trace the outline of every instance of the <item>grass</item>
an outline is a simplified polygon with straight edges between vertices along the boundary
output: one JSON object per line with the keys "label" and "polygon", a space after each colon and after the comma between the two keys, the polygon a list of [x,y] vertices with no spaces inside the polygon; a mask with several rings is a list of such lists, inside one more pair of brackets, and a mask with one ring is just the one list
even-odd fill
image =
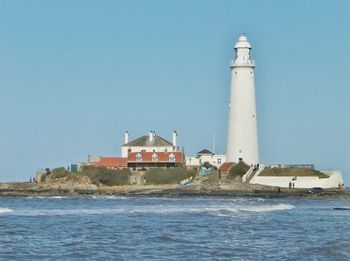
{"label": "grass", "polygon": [[46,173],[41,175],[40,180],[41,182],[45,182],[46,181],[59,179],[66,178],[66,179],[70,177],[71,173],[72,172],[67,171],[64,167],[61,167],[53,169],[50,173]]}
{"label": "grass", "polygon": [[131,172],[128,170],[113,170],[102,167],[97,168],[90,166],[84,166],[81,171],[75,174],[68,171],[62,167],[53,169],[50,174],[43,174],[41,177],[41,182],[54,181],[59,179],[63,179],[69,181],[73,181],[77,182],[81,181],[82,177],[86,176],[90,179],[91,183],[98,186],[103,185],[111,186],[116,185],[125,185],[130,184],[129,179]]}
{"label": "grass", "polygon": [[147,185],[150,184],[173,184],[178,183],[182,180],[195,175],[196,174],[194,170],[187,170],[184,168],[176,168],[168,169],[156,168],[152,168],[154,169],[149,169],[145,174],[145,180]]}
{"label": "grass", "polygon": [[[72,173],[62,167],[60,168],[53,169],[50,174],[43,174],[41,178],[41,182],[46,182],[60,180],[79,182],[82,181],[82,177],[88,177],[92,184],[99,186],[104,185],[108,186],[121,185],[126,185],[130,184],[129,178],[132,173],[128,170],[113,170],[102,167],[84,166],[80,172],[76,173]],[[178,183],[182,180],[195,175],[197,173],[193,170],[187,170],[184,168],[174,168],[170,169],[154,168],[156,169],[151,169],[145,172],[145,178],[146,184],[173,184]]]}
{"label": "grass", "polygon": [[327,178],[329,177],[325,174],[319,171],[313,169],[301,168],[265,168],[260,174],[259,176],[283,176],[281,177],[288,176],[299,176],[308,177],[317,176],[320,178]]}
{"label": "grass", "polygon": [[109,186],[118,185],[126,185],[130,184],[129,179],[130,174],[131,176],[131,172],[128,170],[115,170],[109,169],[102,167],[97,168],[95,167],[90,166],[86,167],[82,167],[82,171],[75,175],[88,176],[93,184],[98,185],[105,185]]}
{"label": "grass", "polygon": [[219,176],[218,172],[213,172],[215,173],[208,174],[203,177],[202,176],[202,181],[204,184],[211,185],[217,185],[219,182]]}

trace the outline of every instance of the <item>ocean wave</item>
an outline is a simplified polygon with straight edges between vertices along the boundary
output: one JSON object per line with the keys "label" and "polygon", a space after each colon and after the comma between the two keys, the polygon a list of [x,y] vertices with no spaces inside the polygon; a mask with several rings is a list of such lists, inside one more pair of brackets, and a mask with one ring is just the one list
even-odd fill
{"label": "ocean wave", "polygon": [[82,209],[40,209],[24,210],[20,210],[16,211],[15,215],[22,216],[63,216],[70,215],[74,216],[97,215],[107,215],[130,214],[162,214],[185,213],[195,213],[214,212],[217,210],[212,210],[199,208],[193,209],[186,209],[178,207],[174,208],[154,207],[151,208],[147,207],[123,207],[121,208],[110,208]]}
{"label": "ocean wave", "polygon": [[[260,213],[276,211],[289,210],[294,208],[294,206],[286,204],[276,204],[272,205],[260,204],[232,204],[214,205],[204,206],[192,205],[185,206],[161,204],[153,204],[155,205],[133,206],[123,206],[108,208],[78,208],[34,209],[28,209],[18,210],[13,214],[23,216],[53,216],[76,215],[80,216],[91,215],[107,215],[130,214],[142,214],[146,215],[151,214],[163,214],[163,215],[179,213],[189,213],[204,214],[220,216],[230,216],[240,214],[238,213],[255,212]],[[2,210],[8,213],[13,211],[9,209],[4,209],[0,209],[0,214]]]}
{"label": "ocean wave", "polygon": [[38,196],[34,198],[43,199],[60,199],[69,198],[66,196]]}
{"label": "ocean wave", "polygon": [[13,212],[13,210],[9,208],[0,208],[0,214],[5,213],[9,213]]}
{"label": "ocean wave", "polygon": [[253,212],[267,212],[285,210],[289,210],[294,208],[294,206],[287,204],[278,204],[276,205],[268,205],[250,206],[239,209],[242,211]]}
{"label": "ocean wave", "polygon": [[130,199],[130,198],[123,196],[109,196],[97,195],[99,196],[94,195],[90,197],[93,199],[100,199],[98,200],[107,199],[113,199],[111,200],[115,199],[120,200],[126,199]]}

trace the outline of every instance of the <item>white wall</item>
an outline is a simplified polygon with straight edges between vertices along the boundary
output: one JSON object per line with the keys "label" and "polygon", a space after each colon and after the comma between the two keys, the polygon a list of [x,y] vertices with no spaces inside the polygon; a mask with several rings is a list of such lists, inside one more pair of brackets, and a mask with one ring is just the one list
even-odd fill
{"label": "white wall", "polygon": [[339,184],[343,183],[342,175],[340,171],[321,171],[330,177],[329,178],[307,177],[302,177],[298,176],[296,180],[292,180],[294,176],[282,177],[255,176],[249,183],[252,184],[256,184],[289,188],[289,182],[295,183],[295,188],[311,188],[315,187],[330,188],[337,188]]}
{"label": "white wall", "polygon": [[197,167],[201,165],[200,160],[199,158],[193,157],[185,157],[186,165],[188,167]]}
{"label": "white wall", "polygon": [[172,146],[129,146],[131,147],[126,146],[122,146],[122,157],[127,157],[128,155],[128,150],[131,149],[131,152],[140,152],[143,150],[147,152],[154,152],[152,151],[159,152],[166,152],[164,151],[171,152],[175,152],[176,150],[177,149]]}
{"label": "white wall", "polygon": [[209,162],[212,165],[218,168],[219,166],[225,162],[226,162],[226,155],[203,155],[199,157],[186,157],[186,166],[191,167],[199,166],[205,162]]}
{"label": "white wall", "polygon": [[234,63],[231,67],[231,90],[229,108],[228,130],[227,141],[227,161],[232,162],[239,162],[239,158],[249,165],[259,163],[258,136],[255,97],[254,62],[253,64],[250,55],[250,46],[245,36],[241,36],[235,47],[236,57]]}

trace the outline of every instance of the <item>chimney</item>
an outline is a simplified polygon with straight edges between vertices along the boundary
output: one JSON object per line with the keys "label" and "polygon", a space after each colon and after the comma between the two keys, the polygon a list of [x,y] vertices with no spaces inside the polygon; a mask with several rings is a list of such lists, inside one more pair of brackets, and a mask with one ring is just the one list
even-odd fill
{"label": "chimney", "polygon": [[124,141],[124,145],[125,144],[129,142],[129,135],[128,131],[125,131]]}
{"label": "chimney", "polygon": [[150,131],[149,136],[150,141],[153,141],[153,135],[154,137],[153,132],[154,131]]}
{"label": "chimney", "polygon": [[177,142],[177,133],[174,129],[173,134],[173,148],[174,146],[176,150]]}

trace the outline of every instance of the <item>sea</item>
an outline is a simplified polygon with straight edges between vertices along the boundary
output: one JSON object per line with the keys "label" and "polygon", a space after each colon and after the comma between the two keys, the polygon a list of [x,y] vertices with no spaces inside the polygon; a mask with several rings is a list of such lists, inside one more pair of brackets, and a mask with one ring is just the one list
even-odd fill
{"label": "sea", "polygon": [[43,197],[0,197],[0,260],[215,260],[350,260],[350,201],[336,200],[281,199],[245,198],[195,197],[178,198],[146,197],[89,196],[67,197],[61,196]]}

